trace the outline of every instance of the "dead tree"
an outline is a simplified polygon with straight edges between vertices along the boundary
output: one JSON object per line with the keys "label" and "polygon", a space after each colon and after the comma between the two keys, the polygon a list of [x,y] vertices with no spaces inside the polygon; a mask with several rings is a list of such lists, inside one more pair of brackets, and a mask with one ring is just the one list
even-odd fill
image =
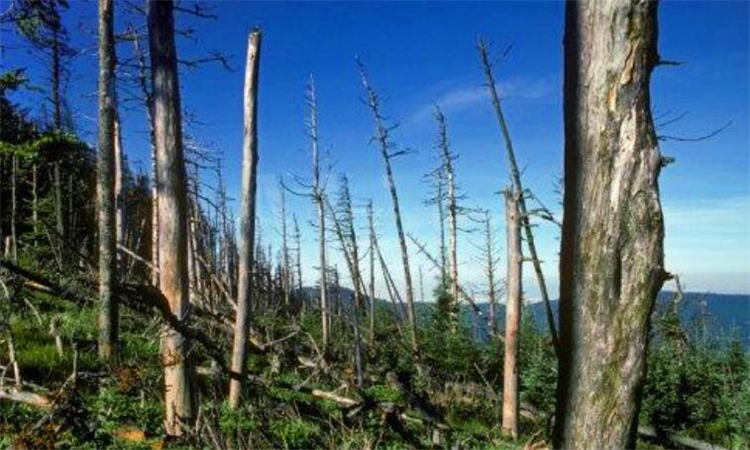
{"label": "dead tree", "polygon": [[[159,265],[159,226],[158,185],[157,166],[156,149],[154,129],[154,99],[147,81],[148,76],[144,52],[140,51],[139,36],[132,29],[128,33],[131,35],[138,67],[137,78],[139,87],[143,96],[143,100],[146,110],[146,115],[151,147],[151,170],[152,168],[151,199],[152,204],[151,215],[152,231],[151,262],[153,266],[158,269]],[[159,278],[158,271],[153,270],[152,273],[152,284],[157,287],[159,286]]]}
{"label": "dead tree", "polygon": [[257,124],[258,84],[261,37],[261,31],[257,28],[249,35],[245,76],[244,97],[244,141],[243,145],[240,240],[239,247],[239,285],[231,368],[239,376],[230,380],[229,403],[231,408],[238,408],[241,392],[241,380],[245,369],[249,325],[250,305],[253,299],[253,284],[252,279],[254,271],[253,251],[255,239],[256,205],[258,150]]}
{"label": "dead tree", "polygon": [[[190,299],[187,261],[188,241],[188,214],[186,173],[182,142],[182,123],[174,32],[173,1],[149,0],[147,5],[152,84],[154,99],[154,130],[157,155],[157,174],[159,194],[159,217],[170,218],[169,225],[159,226],[159,262],[160,288],[177,320],[185,323],[189,322]],[[189,430],[195,418],[196,400],[194,396],[191,361],[189,354],[189,343],[186,337],[172,329],[166,329],[162,338],[162,356],[165,373],[165,430],[168,435],[182,436]]]}
{"label": "dead tree", "polygon": [[440,276],[441,283],[447,282],[447,265],[445,235],[445,223],[446,219],[445,208],[446,197],[445,190],[445,175],[441,167],[439,167],[425,176],[429,181],[433,190],[432,197],[425,200],[424,204],[429,205],[436,205],[438,214],[439,226],[439,253],[441,273]]}
{"label": "dead tree", "polygon": [[292,237],[294,242],[295,258],[296,287],[297,293],[304,302],[303,295],[303,282],[302,275],[301,252],[301,235],[296,214],[293,214],[293,233]]}
{"label": "dead tree", "polygon": [[518,438],[519,392],[519,375],[518,371],[519,337],[522,301],[522,266],[523,262],[520,231],[521,219],[518,205],[520,194],[511,190],[505,190],[507,242],[507,293],[505,327],[504,373],[503,396],[502,425],[503,433],[514,438]]}
{"label": "dead tree", "polygon": [[115,360],[117,351],[118,307],[114,292],[117,280],[116,257],[115,180],[116,175],[115,146],[116,131],[115,116],[115,49],[113,25],[113,0],[99,0],[98,28],[99,40],[99,76],[98,109],[99,114],[97,156],[97,195],[99,254],[99,296],[100,300],[98,320],[98,354],[102,360],[112,364]]}
{"label": "dead tree", "polygon": [[488,89],[505,144],[511,180],[513,184],[513,189],[521,195],[519,202],[520,214],[530,258],[533,264],[540,289],[540,293],[545,307],[547,322],[554,347],[558,358],[560,357],[558,336],[545,280],[537,250],[524,196],[526,192],[523,187],[521,176],[517,163],[515,152],[503,111],[492,69],[488,47],[484,41],[480,39],[478,47]]}
{"label": "dead tree", "polygon": [[313,173],[312,198],[316,205],[318,220],[318,225],[319,281],[322,335],[323,347],[328,348],[330,337],[331,314],[327,290],[327,268],[325,214],[325,188],[326,180],[321,180],[320,154],[318,143],[317,112],[317,100],[314,80],[311,74],[307,94],[307,101],[310,115],[308,123],[308,132],[311,142],[313,163],[312,168]]}
{"label": "dead tree", "polygon": [[450,147],[448,136],[446,118],[437,106],[434,113],[438,127],[438,133],[437,146],[440,152],[441,164],[439,168],[447,188],[446,199],[449,230],[449,253],[450,268],[449,275],[451,300],[453,304],[448,308],[453,316],[448,319],[454,329],[458,324],[459,283],[458,276],[457,243],[457,233],[458,229],[457,220],[458,215],[457,196],[457,188],[453,163],[456,158]]}
{"label": "dead tree", "polygon": [[117,104],[115,100],[114,139],[113,137],[114,151],[114,188],[115,210],[115,237],[117,246],[125,246],[125,236],[126,221],[124,190],[124,155],[122,145],[121,124],[117,110]]}
{"label": "dead tree", "polygon": [[660,62],[657,50],[657,2],[638,0],[604,0],[596,2],[569,2],[566,6],[564,50],[565,61],[564,74],[565,173],[564,210],[560,262],[561,357],[559,366],[558,397],[553,443],[555,448],[633,448],[635,444],[640,393],[644,380],[650,317],[657,295],[668,275],[664,268],[664,226],[657,179],[664,160],[659,151],[650,105],[650,82],[652,70]]}
{"label": "dead tree", "polygon": [[338,201],[339,215],[328,203],[328,207],[334,227],[335,232],[339,240],[346,264],[351,278],[354,295],[352,309],[354,313],[352,320],[354,335],[354,360],[357,377],[357,387],[363,387],[363,374],[361,350],[361,340],[359,324],[359,318],[365,292],[359,264],[359,253],[354,222],[354,218],[351,201],[351,196],[347,177],[342,175],[341,187]]}
{"label": "dead tree", "polygon": [[483,245],[477,247],[481,254],[479,261],[484,269],[484,274],[487,281],[487,295],[490,308],[489,313],[489,327],[491,336],[496,337],[498,333],[497,322],[498,286],[496,275],[497,266],[499,263],[499,258],[497,253],[495,233],[492,226],[490,211],[485,209],[478,221],[483,229],[484,239]]}
{"label": "dead tree", "polygon": [[371,86],[368,80],[362,63],[357,60],[363,85],[366,93],[366,102],[372,114],[375,130],[374,140],[378,142],[384,164],[390,193],[401,253],[404,273],[407,307],[407,314],[410,326],[412,351],[418,353],[417,326],[416,317],[414,309],[414,292],[410,269],[408,250],[400,210],[399,201],[391,164],[392,159],[406,152],[402,150],[398,151],[393,150],[395,145],[389,136],[393,128],[386,126],[384,117],[381,111],[379,96]]}
{"label": "dead tree", "polygon": [[279,183],[280,207],[281,230],[282,240],[282,280],[284,297],[284,301],[287,308],[290,308],[292,285],[289,249],[287,235],[287,224],[286,201],[285,190],[282,179]]}
{"label": "dead tree", "polygon": [[373,206],[372,199],[367,204],[367,208],[369,239],[369,246],[368,250],[369,256],[369,322],[370,344],[374,343],[375,335],[375,232]]}

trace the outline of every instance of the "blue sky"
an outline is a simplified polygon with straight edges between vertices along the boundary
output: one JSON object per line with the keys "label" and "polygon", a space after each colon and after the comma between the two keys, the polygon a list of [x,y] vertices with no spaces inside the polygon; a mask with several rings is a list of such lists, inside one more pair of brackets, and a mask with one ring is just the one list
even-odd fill
{"label": "blue sky", "polygon": [[[405,228],[436,250],[437,227],[435,210],[422,204],[429,192],[421,177],[434,167],[435,122],[429,111],[438,102],[447,116],[451,141],[459,154],[457,175],[467,206],[491,209],[500,245],[504,249],[502,201],[496,193],[507,183],[504,149],[485,89],[475,47],[478,35],[492,41],[497,54],[512,43],[512,52],[495,67],[525,182],[551,209],[559,210],[555,186],[562,173],[562,62],[563,4],[559,2],[311,2],[209,2],[219,19],[213,22],[177,17],[178,25],[193,25],[197,40],[180,39],[177,52],[184,59],[216,49],[232,57],[233,72],[214,65],[181,73],[183,105],[201,123],[189,131],[199,142],[221,151],[230,195],[238,194],[242,131],[241,94],[247,33],[256,23],[264,29],[260,82],[260,159],[259,210],[264,240],[278,246],[277,177],[308,176],[310,155],[304,127],[304,86],[311,72],[318,86],[320,140],[336,162],[329,189],[335,193],[338,173],[349,174],[357,204],[373,198],[384,248],[399,284],[402,279],[390,202],[385,188],[381,158],[376,147],[369,143],[372,128],[354,61],[358,54],[366,65],[373,86],[384,96],[384,112],[401,125],[393,134],[395,142],[414,151],[393,163],[401,199]],[[660,7],[659,51],[665,59],[684,61],[682,66],[657,68],[651,89],[655,114],[687,115],[660,133],[688,137],[702,135],[732,120],[731,126],[713,139],[694,143],[663,141],[662,152],[678,159],[661,176],[661,192],[666,221],[666,269],[680,274],[688,290],[750,293],[750,170],[749,127],[750,3],[664,1]],[[95,142],[96,108],[95,2],[73,1],[65,19],[73,44],[83,52],[74,61],[66,98],[76,109],[76,124],[89,142]],[[144,113],[139,109],[123,112],[124,145],[132,168],[149,170]],[[315,216],[308,199],[290,198],[290,207],[302,220],[304,277],[308,284],[314,282],[315,237],[308,223]],[[459,244],[461,282],[479,292],[484,289],[473,243],[480,243],[480,235],[465,234]],[[557,292],[558,230],[544,223],[538,229],[540,246],[552,292]],[[33,82],[44,83],[38,60],[17,46],[22,43],[11,33],[3,33],[2,39],[13,47],[3,55],[3,69],[27,65]],[[412,248],[412,268],[416,279],[419,266],[424,267],[426,290],[435,283],[430,264]],[[530,299],[538,293],[529,267],[525,288]],[[41,102],[36,94],[25,94],[16,99],[30,107]],[[118,15],[117,28],[142,19]],[[333,260],[343,272],[346,268],[332,245]],[[117,51],[130,56],[130,47],[122,44]]]}

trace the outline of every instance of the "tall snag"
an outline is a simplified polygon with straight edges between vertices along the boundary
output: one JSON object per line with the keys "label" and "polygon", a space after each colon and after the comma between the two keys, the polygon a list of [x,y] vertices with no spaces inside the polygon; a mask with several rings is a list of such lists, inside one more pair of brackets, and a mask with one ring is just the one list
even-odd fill
{"label": "tall snag", "polygon": [[[186,173],[182,141],[182,124],[176,53],[174,36],[173,1],[149,0],[147,4],[152,86],[154,101],[154,130],[157,161],[157,183],[159,191],[159,217],[170,218],[159,226],[160,289],[169,303],[172,312],[178,320],[184,323],[189,321],[190,299],[187,261],[188,241],[188,215]],[[189,343],[186,337],[171,328],[164,330],[162,337],[162,357],[165,373],[165,430],[168,435],[180,436],[186,433],[194,421],[196,401],[194,397],[191,361],[189,357]]]}
{"label": "tall snag", "polygon": [[392,203],[402,259],[406,289],[407,311],[410,326],[412,349],[414,353],[418,353],[417,326],[416,317],[414,309],[414,292],[410,269],[408,250],[404,233],[397,191],[390,160],[405,153],[402,151],[394,151],[394,144],[390,138],[390,133],[393,128],[386,126],[384,117],[381,112],[379,96],[369,83],[362,63],[357,60],[363,85],[367,96],[366,101],[373,118],[375,129],[374,139],[378,142],[383,159]]}
{"label": "tall snag", "polygon": [[519,375],[518,371],[519,337],[522,301],[522,266],[523,262],[520,231],[521,219],[518,205],[520,194],[508,189],[505,194],[507,239],[507,286],[505,332],[504,374],[503,393],[502,428],[504,434],[512,436],[515,440],[518,436],[519,394]]}
{"label": "tall snag", "polygon": [[256,206],[256,176],[258,160],[257,113],[257,100],[261,34],[258,28],[249,34],[246,67],[244,93],[244,134],[242,172],[241,217],[239,251],[239,285],[231,369],[237,376],[230,381],[229,401],[230,407],[235,408],[239,405],[242,384],[240,380],[245,371],[245,365],[249,327],[249,310],[252,299],[254,266],[253,254],[255,238]]}
{"label": "tall snag", "polygon": [[321,180],[320,158],[317,122],[317,100],[314,80],[311,74],[307,94],[307,100],[310,116],[307,125],[311,144],[313,163],[312,168],[313,174],[312,197],[317,209],[318,221],[319,287],[323,346],[327,349],[329,344],[330,337],[331,315],[328,293],[327,268],[325,214],[325,180]]}
{"label": "tall snag", "polygon": [[564,212],[560,260],[561,359],[559,364],[558,395],[554,436],[554,448],[634,448],[640,393],[644,380],[649,323],[656,296],[668,276],[663,267],[664,226],[657,181],[663,160],[659,150],[651,113],[650,90],[651,72],[659,60],[657,49],[657,2],[642,0],[602,0],[595,2],[568,2],[566,7],[564,88],[565,170]]}
{"label": "tall snag", "polygon": [[98,28],[99,40],[99,81],[98,104],[99,113],[97,156],[97,198],[99,249],[99,294],[100,300],[98,322],[99,331],[98,342],[98,354],[101,359],[108,362],[113,362],[116,356],[118,317],[117,301],[114,292],[116,282],[115,189],[115,126],[115,48],[113,22],[113,0],[99,0]]}

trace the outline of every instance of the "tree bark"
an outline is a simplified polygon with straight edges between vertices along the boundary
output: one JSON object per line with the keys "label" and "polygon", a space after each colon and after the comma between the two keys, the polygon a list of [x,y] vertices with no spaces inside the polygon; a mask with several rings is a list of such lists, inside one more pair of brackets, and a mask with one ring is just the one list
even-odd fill
{"label": "tree bark", "polygon": [[114,131],[114,136],[113,140],[114,148],[114,187],[115,209],[116,237],[116,244],[125,246],[125,209],[124,186],[124,156],[122,148],[122,141],[120,121],[117,113],[115,110]]}
{"label": "tree bark", "polygon": [[99,113],[97,159],[97,198],[99,249],[99,295],[100,299],[99,318],[98,355],[104,362],[113,363],[116,357],[118,319],[117,302],[114,292],[116,286],[115,195],[115,74],[115,53],[113,7],[113,0],[99,0]]}
{"label": "tree bark", "polygon": [[505,325],[505,343],[503,397],[502,426],[503,433],[514,438],[518,438],[519,394],[519,377],[518,366],[519,344],[519,335],[522,301],[522,266],[523,262],[520,231],[521,221],[518,205],[519,192],[505,191],[507,242],[507,293]]}
{"label": "tree bark", "polygon": [[253,252],[255,239],[256,205],[258,151],[257,118],[259,62],[260,56],[261,32],[258,28],[249,34],[244,89],[244,139],[243,146],[240,241],[239,246],[239,286],[231,369],[240,376],[230,381],[229,401],[230,407],[235,408],[239,406],[241,391],[241,384],[239,379],[244,375],[247,349],[247,340],[249,329],[249,310],[253,296],[253,285],[254,261]]}
{"label": "tree bark", "polygon": [[[148,22],[152,85],[154,100],[154,130],[157,161],[157,179],[159,203],[159,217],[170,218],[159,226],[159,265],[160,288],[168,302],[172,313],[180,322],[187,323],[189,319],[190,302],[187,264],[188,238],[188,219],[186,173],[182,142],[181,109],[174,32],[173,1],[148,0]],[[182,436],[186,433],[194,421],[196,411],[193,387],[192,365],[188,353],[189,343],[186,337],[170,329],[164,331],[162,338],[162,356],[165,373],[165,430],[168,435]]]}
{"label": "tree bark", "polygon": [[657,62],[657,3],[645,0],[603,0],[595,2],[568,2],[566,8],[564,94],[565,132],[565,179],[564,212],[560,261],[561,288],[560,303],[562,357],[559,364],[558,397],[554,435],[554,448],[634,448],[641,389],[645,376],[649,320],[657,294],[668,275],[663,268],[664,227],[658,187],[658,177],[662,162],[651,114],[650,93],[650,75]]}

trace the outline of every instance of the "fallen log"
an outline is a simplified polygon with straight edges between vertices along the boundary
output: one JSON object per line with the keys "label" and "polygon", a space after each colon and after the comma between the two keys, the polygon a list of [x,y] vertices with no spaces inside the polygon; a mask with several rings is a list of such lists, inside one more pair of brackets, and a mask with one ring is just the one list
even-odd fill
{"label": "fallen log", "polygon": [[0,389],[0,400],[6,400],[21,403],[38,408],[49,410],[52,406],[52,401],[45,396],[31,392],[12,389],[10,390]]}
{"label": "fallen log", "polygon": [[685,436],[680,435],[676,433],[664,430],[658,430],[654,427],[648,424],[644,424],[638,426],[638,434],[643,437],[654,439],[665,439],[677,446],[697,450],[728,450],[726,448],[713,444]]}

